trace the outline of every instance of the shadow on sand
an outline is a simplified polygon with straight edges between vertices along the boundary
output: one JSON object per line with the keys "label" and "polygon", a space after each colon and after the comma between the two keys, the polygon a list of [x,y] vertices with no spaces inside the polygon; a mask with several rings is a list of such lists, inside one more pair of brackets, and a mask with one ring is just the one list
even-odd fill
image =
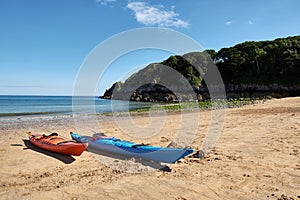
{"label": "shadow on sand", "polygon": [[[134,157],[135,163],[139,163],[144,166],[148,166],[152,168],[167,172],[171,172],[171,169],[166,165],[164,165],[159,162],[147,160],[138,157]],[[98,149],[90,147],[88,147],[87,150],[88,151],[92,153],[107,157],[108,157],[120,160],[129,160],[133,157],[125,156],[117,154],[110,153],[108,152],[102,151]]]}
{"label": "shadow on sand", "polygon": [[66,164],[70,164],[76,160],[76,159],[69,155],[67,155],[56,153],[41,149],[37,147],[32,144],[31,144],[29,140],[23,139],[24,145],[25,143],[26,148],[22,149],[25,150],[29,149],[43,154],[54,158]]}

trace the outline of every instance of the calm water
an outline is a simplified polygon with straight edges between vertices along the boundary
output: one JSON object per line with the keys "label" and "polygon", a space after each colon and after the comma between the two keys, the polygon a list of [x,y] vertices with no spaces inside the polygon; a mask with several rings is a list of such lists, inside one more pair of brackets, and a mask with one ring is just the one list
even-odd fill
{"label": "calm water", "polygon": [[[0,116],[9,116],[26,115],[49,114],[69,114],[73,113],[72,100],[72,96],[12,96],[0,95]],[[109,100],[99,99],[96,97],[76,97],[75,106],[76,104],[76,112],[91,113],[105,113],[115,111],[125,111],[129,109],[132,110],[139,108],[146,107],[150,107],[149,103],[130,102],[124,101]]]}

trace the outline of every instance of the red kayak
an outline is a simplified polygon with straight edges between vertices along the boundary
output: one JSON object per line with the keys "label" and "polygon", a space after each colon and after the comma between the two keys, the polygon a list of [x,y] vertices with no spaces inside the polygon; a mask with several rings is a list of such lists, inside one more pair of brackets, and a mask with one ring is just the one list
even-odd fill
{"label": "red kayak", "polygon": [[40,148],[50,151],[63,154],[69,155],[80,156],[87,146],[87,144],[77,142],[73,140],[67,140],[61,137],[59,137],[57,133],[53,133],[49,135],[33,134],[29,132],[27,133],[31,136],[29,136],[29,141],[34,145]]}

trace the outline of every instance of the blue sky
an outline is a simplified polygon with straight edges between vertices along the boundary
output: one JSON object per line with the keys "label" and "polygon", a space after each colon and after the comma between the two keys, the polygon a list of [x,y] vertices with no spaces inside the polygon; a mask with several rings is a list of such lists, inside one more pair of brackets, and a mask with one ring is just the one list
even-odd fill
{"label": "blue sky", "polygon": [[[187,35],[199,43],[203,48],[218,50],[223,47],[228,47],[244,41],[271,40],[280,37],[286,37],[300,34],[300,28],[299,24],[300,14],[298,10],[300,6],[300,0],[253,0],[249,1],[237,0],[159,0],[138,1],[132,0],[47,0],[43,1],[37,0],[0,0],[0,95],[72,95],[73,85],[78,71],[85,58],[97,45],[112,36],[126,30],[145,27],[163,27],[172,29]],[[101,79],[98,90],[95,95],[101,95],[104,89],[108,87],[115,81],[123,78],[135,69],[151,62],[158,62],[167,58],[171,53],[154,50],[146,50],[126,55],[114,62],[107,72]]]}

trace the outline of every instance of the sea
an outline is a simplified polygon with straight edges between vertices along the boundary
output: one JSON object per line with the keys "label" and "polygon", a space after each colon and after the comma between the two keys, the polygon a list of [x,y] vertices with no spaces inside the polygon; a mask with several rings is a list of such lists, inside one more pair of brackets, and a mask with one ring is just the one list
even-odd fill
{"label": "sea", "polygon": [[28,96],[6,95],[0,95],[0,117],[9,116],[42,115],[65,114],[83,113],[87,114],[94,113],[98,114],[114,112],[119,112],[131,110],[135,110],[141,108],[147,108],[151,107],[152,103],[124,101],[116,100],[101,99],[97,97],[84,97],[62,96]]}

